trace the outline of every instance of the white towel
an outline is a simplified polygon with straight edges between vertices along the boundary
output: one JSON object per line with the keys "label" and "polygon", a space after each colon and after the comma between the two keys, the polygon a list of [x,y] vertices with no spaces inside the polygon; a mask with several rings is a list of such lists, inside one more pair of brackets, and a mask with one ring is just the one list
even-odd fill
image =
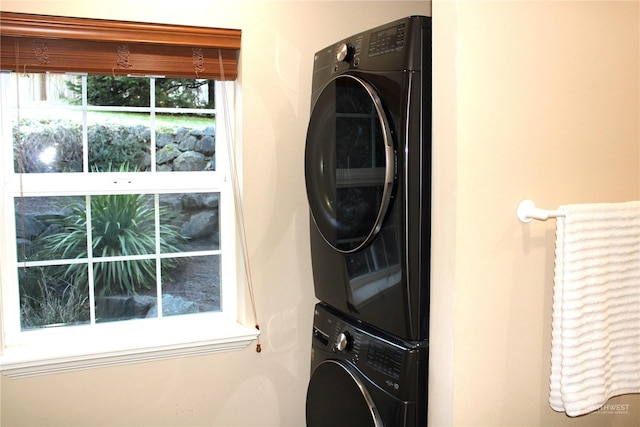
{"label": "white towel", "polygon": [[640,202],[561,205],[566,217],[557,217],[556,253],[553,302],[550,404],[553,409],[574,417],[599,409],[610,397],[630,393],[640,393]]}

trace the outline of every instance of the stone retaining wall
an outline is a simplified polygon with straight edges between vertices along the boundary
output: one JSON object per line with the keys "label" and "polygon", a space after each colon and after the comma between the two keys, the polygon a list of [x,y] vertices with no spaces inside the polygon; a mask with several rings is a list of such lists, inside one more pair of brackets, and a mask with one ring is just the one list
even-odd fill
{"label": "stone retaining wall", "polygon": [[[62,121],[57,124],[32,123],[21,125],[19,137],[15,131],[16,151],[21,153],[22,170],[27,173],[68,172],[78,172],[82,170],[82,134],[80,125]],[[106,169],[108,163],[113,162],[115,167],[126,160],[132,169],[149,170],[152,162],[150,151],[151,135],[148,127],[140,125],[97,124],[88,126],[89,165],[102,170]],[[156,167],[158,171],[195,171],[215,169],[215,126],[208,126],[203,129],[191,129],[183,127],[159,130],[156,135]],[[16,170],[18,170],[18,160],[16,155]]]}

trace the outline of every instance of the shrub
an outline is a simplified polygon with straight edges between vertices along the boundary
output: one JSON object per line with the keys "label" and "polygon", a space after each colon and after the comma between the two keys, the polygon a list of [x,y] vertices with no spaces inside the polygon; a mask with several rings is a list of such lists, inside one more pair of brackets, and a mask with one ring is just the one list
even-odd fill
{"label": "shrub", "polygon": [[117,164],[122,165],[140,165],[145,157],[148,157],[150,152],[150,135],[149,131],[143,132],[138,128],[121,125],[93,125],[88,127],[88,154],[90,166],[95,170],[109,170],[115,159]]}
{"label": "shrub", "polygon": [[[153,197],[141,194],[126,194],[124,195],[101,195],[91,196],[91,210],[92,256],[99,257],[149,255],[155,253],[155,227]],[[139,289],[154,287],[156,282],[156,258],[145,258],[136,260],[95,261],[93,271],[93,276],[96,293],[102,295],[117,293],[136,294]],[[61,219],[53,220],[54,232],[39,237],[40,256],[52,259],[87,258],[86,244],[87,230],[85,206],[76,200],[71,200],[66,207],[72,213]],[[182,240],[177,227],[169,224],[166,220],[168,213],[165,207],[160,207],[160,216],[163,220],[160,226],[160,248],[163,253],[180,251],[178,247]],[[64,279],[81,287],[88,282],[86,264],[72,264],[67,267],[64,273]],[[177,263],[177,259],[163,259],[161,265],[164,271],[174,268]]]}
{"label": "shrub", "polygon": [[49,267],[32,267],[19,269],[19,274],[21,309],[21,324],[23,328],[29,328],[60,324],[70,324],[88,322],[90,318],[88,303],[88,292],[60,278],[63,271],[61,266],[51,266]]}
{"label": "shrub", "polygon": [[[118,77],[93,75],[88,77],[87,86],[88,101],[90,105],[111,106],[131,106],[148,107],[150,103],[150,85],[149,80],[136,77]],[[156,78],[155,102],[157,107],[200,108],[214,108],[214,81],[210,80],[178,79],[170,79]],[[69,80],[66,85],[75,95],[74,104],[81,104],[82,85]],[[207,86],[206,97],[200,93],[203,86]]]}
{"label": "shrub", "polygon": [[[71,122],[29,121],[22,120],[21,126],[25,130],[19,133],[17,126],[13,131],[14,151],[14,167],[16,171],[27,173],[68,172],[81,172],[83,168],[83,148],[81,124]],[[148,127],[142,125],[130,126],[119,124],[103,125],[97,124],[88,126],[88,157],[90,166],[96,170],[108,170],[111,163],[137,165],[139,169],[148,169],[151,137]],[[45,162],[42,155],[51,152],[51,161]]]}
{"label": "shrub", "polygon": [[[44,123],[34,124],[32,131],[18,136],[18,128],[14,129],[14,165],[15,171],[30,173],[63,172],[75,172],[82,171],[82,136],[80,126],[70,122],[47,128]],[[48,163],[43,161],[42,154],[52,150],[52,161]],[[25,122],[25,128],[30,128]]]}

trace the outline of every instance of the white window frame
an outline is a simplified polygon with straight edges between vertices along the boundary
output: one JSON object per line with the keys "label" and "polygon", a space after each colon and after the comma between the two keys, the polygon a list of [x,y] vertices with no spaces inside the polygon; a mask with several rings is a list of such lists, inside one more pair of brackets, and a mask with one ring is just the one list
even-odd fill
{"label": "white window frame", "polygon": [[[7,97],[0,97],[1,150],[3,162],[2,190],[0,194],[0,243],[3,247],[0,253],[0,371],[7,377],[21,377],[193,355],[239,350],[247,346],[260,335],[258,329],[242,324],[245,317],[244,281],[237,261],[243,255],[238,249],[236,227],[222,226],[220,242],[226,242],[223,249],[225,267],[221,273],[221,311],[150,319],[140,319],[67,327],[43,328],[25,331],[20,330],[18,289],[17,282],[17,255],[15,249],[14,199],[19,176],[6,166],[13,163],[11,116]],[[226,123],[235,126],[236,90],[237,81],[224,82],[216,81],[216,149],[226,151],[229,136],[234,135],[234,129],[225,129]],[[209,172],[203,172],[203,179],[191,180],[197,183],[179,190],[186,192],[220,191],[220,224],[236,224],[232,179],[228,169],[219,161],[216,165],[219,173],[224,173],[224,188],[211,188],[204,179]],[[58,188],[73,188],[75,193],[85,191],[90,194],[101,174],[91,174],[84,172],[80,180],[75,172],[56,176]],[[131,186],[126,192],[136,193],[147,187],[144,181],[153,177],[141,173],[125,185]],[[0,93],[10,93],[8,73],[0,73]],[[223,98],[234,104],[223,109]],[[33,178],[23,173],[23,185]],[[114,188],[114,192],[123,193],[122,188]],[[35,193],[24,196],[45,195]],[[176,172],[164,172],[175,176]],[[119,181],[115,186],[124,185]]]}

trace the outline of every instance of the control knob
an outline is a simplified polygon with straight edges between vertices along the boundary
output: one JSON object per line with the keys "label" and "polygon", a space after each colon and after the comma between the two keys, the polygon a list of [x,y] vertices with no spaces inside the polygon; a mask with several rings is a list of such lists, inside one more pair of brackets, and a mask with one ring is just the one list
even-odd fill
{"label": "control knob", "polygon": [[351,334],[350,336],[349,332],[345,331],[346,332],[341,332],[338,336],[336,340],[335,346],[336,350],[340,351],[341,352],[348,350],[350,348],[352,341]]}
{"label": "control knob", "polygon": [[336,59],[339,61],[344,62],[348,62],[353,58],[354,52],[354,48],[346,43],[342,42],[338,47],[336,55]]}

